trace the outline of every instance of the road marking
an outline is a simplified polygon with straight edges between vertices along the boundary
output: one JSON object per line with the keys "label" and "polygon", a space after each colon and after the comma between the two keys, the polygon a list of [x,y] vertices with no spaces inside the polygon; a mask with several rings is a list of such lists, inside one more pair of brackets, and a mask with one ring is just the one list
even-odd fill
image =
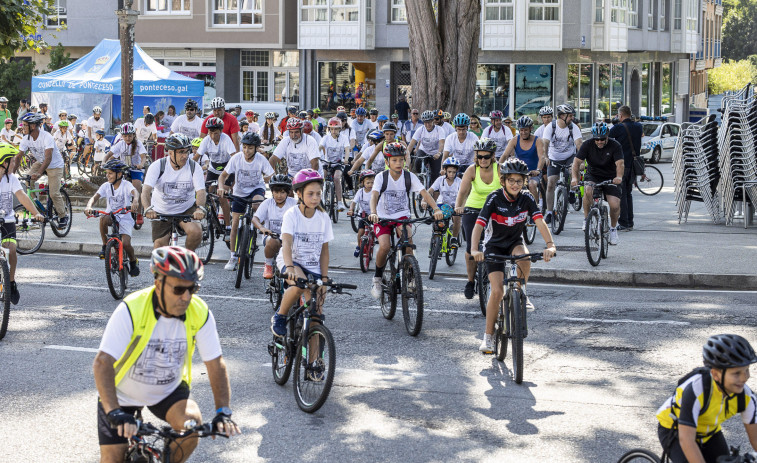
{"label": "road marking", "polygon": [[442,277],[446,280],[455,281],[463,281],[467,282],[468,281],[467,278],[453,277]]}
{"label": "road marking", "polygon": [[[82,289],[98,290],[103,291],[108,291],[108,288],[104,287],[89,286],[51,283],[44,283],[26,282],[23,284],[45,286],[60,287]],[[264,302],[269,301],[269,299],[263,298],[249,298],[238,296],[229,296],[206,294],[199,293],[199,296],[203,298],[212,298],[229,299],[249,301],[260,302]]]}
{"label": "road marking", "polygon": [[76,347],[72,346],[52,345],[47,345],[42,348],[48,349],[61,350],[71,351],[84,352],[92,353],[96,353],[100,350],[94,348]]}
{"label": "road marking", "polygon": [[641,320],[619,319],[600,319],[586,318],[568,317],[564,317],[564,320],[570,321],[594,323],[606,323],[610,324],[617,323],[628,323],[649,325],[660,324],[674,325],[683,326],[690,325],[690,323],[686,322],[666,320]]}
{"label": "road marking", "polygon": [[[354,373],[362,375],[373,373],[386,373],[388,372],[400,374],[403,376],[422,377],[428,376],[424,373],[422,373],[396,369],[392,368],[386,368],[381,366],[377,366],[377,368],[372,370],[349,368],[343,368],[337,367],[336,370],[337,372],[346,373]],[[260,367],[265,368],[271,368],[273,363],[266,363],[260,364]]]}
{"label": "road marking", "polygon": [[[472,315],[476,315],[481,312],[469,311],[452,310],[442,309],[432,309],[424,308],[424,312],[442,313],[459,314]],[[370,306],[366,309],[380,309],[380,306]],[[402,309],[398,307],[398,311]]]}

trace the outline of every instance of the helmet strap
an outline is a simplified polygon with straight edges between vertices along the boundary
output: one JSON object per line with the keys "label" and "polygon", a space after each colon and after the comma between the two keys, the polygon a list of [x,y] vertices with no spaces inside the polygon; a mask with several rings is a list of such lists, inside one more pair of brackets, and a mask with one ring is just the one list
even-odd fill
{"label": "helmet strap", "polygon": [[175,156],[178,156],[177,151],[178,150],[173,150],[173,155],[171,156],[170,157],[171,164],[176,168],[174,169],[179,169],[182,167],[178,165],[178,164],[174,159]]}

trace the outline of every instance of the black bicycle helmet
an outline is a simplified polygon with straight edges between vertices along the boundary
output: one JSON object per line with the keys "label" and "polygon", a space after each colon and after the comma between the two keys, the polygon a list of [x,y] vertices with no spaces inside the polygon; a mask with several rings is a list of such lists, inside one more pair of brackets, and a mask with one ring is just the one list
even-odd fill
{"label": "black bicycle helmet", "polygon": [[703,348],[703,357],[704,365],[711,368],[723,369],[747,366],[757,362],[757,355],[747,340],[739,335],[727,334],[710,336]]}
{"label": "black bicycle helmet", "polygon": [[504,162],[500,165],[499,170],[500,175],[519,174],[524,176],[528,176],[529,170],[527,164],[523,161],[517,158],[511,157]]}
{"label": "black bicycle helmet", "polygon": [[335,117],[336,117],[343,121],[347,121],[348,117],[346,113],[344,112],[338,112]]}
{"label": "black bicycle helmet", "polygon": [[277,187],[286,189],[291,191],[292,185],[292,180],[288,175],[284,174],[276,174],[270,179],[269,186],[271,188]]}
{"label": "black bicycle helmet", "polygon": [[204,270],[202,262],[195,252],[182,247],[174,246],[163,246],[152,251],[151,260],[151,270],[154,275],[172,276],[184,280],[194,282],[196,285],[204,277]]}
{"label": "black bicycle helmet", "polygon": [[475,151],[486,151],[492,153],[496,152],[496,142],[489,138],[484,137],[475,142],[473,149]]}
{"label": "black bicycle helmet", "polygon": [[198,109],[198,103],[192,99],[188,99],[184,106],[185,111],[188,110],[193,110],[197,111]]}
{"label": "black bicycle helmet", "polygon": [[383,127],[382,130],[382,132],[391,131],[397,132],[397,127],[395,123],[391,122],[386,122]]}
{"label": "black bicycle helmet", "polygon": [[251,132],[247,132],[242,138],[241,143],[247,145],[249,145],[260,146],[262,142],[260,137],[257,133]]}
{"label": "black bicycle helmet", "polygon": [[110,170],[116,172],[123,172],[128,169],[128,166],[119,159],[112,158],[101,167],[105,170]]}
{"label": "black bicycle helmet", "polygon": [[166,139],[165,144],[165,148],[168,150],[175,150],[186,149],[191,146],[191,140],[185,135],[181,133],[174,133]]}

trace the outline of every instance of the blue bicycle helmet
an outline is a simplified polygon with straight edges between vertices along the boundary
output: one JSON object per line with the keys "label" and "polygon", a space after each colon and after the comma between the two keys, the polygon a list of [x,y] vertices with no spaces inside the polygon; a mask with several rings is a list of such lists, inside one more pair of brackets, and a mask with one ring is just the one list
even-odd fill
{"label": "blue bicycle helmet", "polygon": [[461,164],[460,163],[454,156],[451,156],[446,159],[445,160],[442,165],[443,168],[450,167],[455,167],[459,168]]}
{"label": "blue bicycle helmet", "polygon": [[390,119],[385,115],[379,115],[377,119],[377,121],[387,121]]}
{"label": "blue bicycle helmet", "polygon": [[360,107],[358,108],[357,108],[355,113],[357,117],[358,116],[366,116],[367,114],[366,108]]}
{"label": "blue bicycle helmet", "polygon": [[454,117],[452,125],[456,127],[463,126],[469,126],[470,124],[470,118],[467,114],[463,113],[459,113]]}
{"label": "blue bicycle helmet", "polygon": [[609,133],[607,126],[604,122],[596,122],[592,128],[592,134],[594,138],[603,139],[608,137]]}
{"label": "blue bicycle helmet", "polygon": [[377,130],[368,134],[367,137],[369,140],[375,142],[373,143],[378,143],[384,140],[384,137],[383,132]]}

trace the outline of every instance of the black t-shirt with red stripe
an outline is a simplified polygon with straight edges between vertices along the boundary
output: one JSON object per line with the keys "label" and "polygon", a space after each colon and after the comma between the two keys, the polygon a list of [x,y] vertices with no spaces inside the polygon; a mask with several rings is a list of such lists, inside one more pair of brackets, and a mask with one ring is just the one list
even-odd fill
{"label": "black t-shirt with red stripe", "polygon": [[520,238],[530,216],[535,220],[543,218],[534,198],[529,191],[521,191],[517,197],[513,198],[502,188],[493,192],[488,195],[484,205],[479,214],[476,222],[485,228],[491,222],[492,227],[486,247],[506,247],[514,241]]}

